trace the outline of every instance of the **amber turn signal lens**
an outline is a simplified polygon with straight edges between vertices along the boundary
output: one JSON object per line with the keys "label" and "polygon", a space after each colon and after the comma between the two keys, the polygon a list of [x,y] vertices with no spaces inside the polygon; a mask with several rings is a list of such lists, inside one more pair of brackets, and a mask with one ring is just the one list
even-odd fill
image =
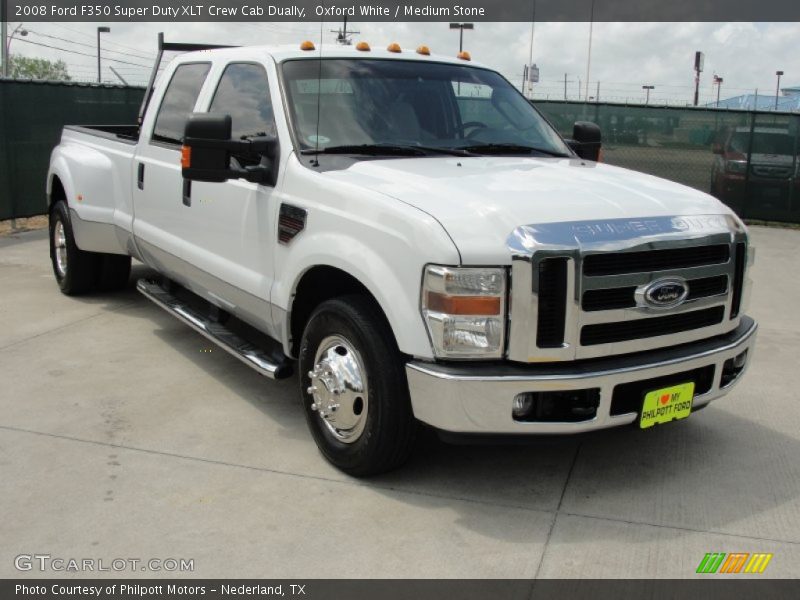
{"label": "amber turn signal lens", "polygon": [[315,46],[313,42],[308,40],[304,41],[300,44],[300,49],[303,51],[311,51],[315,50]]}
{"label": "amber turn signal lens", "polygon": [[190,168],[191,162],[191,147],[187,146],[182,146],[181,151],[181,168]]}
{"label": "amber turn signal lens", "polygon": [[370,51],[371,48],[367,42],[362,41],[356,44],[356,50],[361,51]]}
{"label": "amber turn signal lens", "polygon": [[501,309],[501,298],[496,296],[494,297],[482,296],[453,296],[429,291],[427,294],[427,310],[453,315],[496,315],[500,313]]}
{"label": "amber turn signal lens", "polygon": [[461,59],[462,60],[470,61],[471,60],[471,56],[469,52],[465,51],[462,51],[457,54],[457,58]]}
{"label": "amber turn signal lens", "polygon": [[420,45],[416,50],[417,54],[429,56],[431,53],[429,47],[425,45]]}
{"label": "amber turn signal lens", "polygon": [[388,52],[399,53],[401,52],[401,48],[399,44],[397,43],[391,43],[387,48]]}

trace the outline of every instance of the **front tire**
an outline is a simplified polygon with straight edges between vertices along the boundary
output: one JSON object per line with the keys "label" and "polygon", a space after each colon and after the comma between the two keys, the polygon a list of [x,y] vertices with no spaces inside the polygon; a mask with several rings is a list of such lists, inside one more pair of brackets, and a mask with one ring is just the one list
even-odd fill
{"label": "front tire", "polygon": [[299,359],[301,396],[310,430],[321,452],[334,466],[351,475],[359,477],[374,475],[397,468],[406,461],[412,449],[416,423],[411,408],[403,359],[384,316],[374,302],[363,296],[353,295],[329,300],[321,304],[310,317],[302,338]]}

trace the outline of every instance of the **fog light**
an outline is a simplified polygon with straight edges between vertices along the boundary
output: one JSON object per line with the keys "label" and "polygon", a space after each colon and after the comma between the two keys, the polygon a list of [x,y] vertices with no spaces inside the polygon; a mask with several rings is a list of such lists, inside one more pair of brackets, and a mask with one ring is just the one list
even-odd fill
{"label": "fog light", "polygon": [[524,416],[530,412],[533,406],[534,398],[534,393],[523,393],[515,396],[513,402],[512,414],[514,419],[521,420]]}
{"label": "fog light", "polygon": [[734,358],[734,367],[738,369],[742,369],[745,365],[747,356],[747,349],[741,353]]}

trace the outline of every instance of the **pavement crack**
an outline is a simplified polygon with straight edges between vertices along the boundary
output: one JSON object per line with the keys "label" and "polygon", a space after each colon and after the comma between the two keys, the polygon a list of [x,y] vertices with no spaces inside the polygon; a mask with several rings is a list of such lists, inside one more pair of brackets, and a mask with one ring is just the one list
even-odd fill
{"label": "pavement crack", "polygon": [[[578,458],[582,443],[578,443],[573,456],[559,499],[556,509],[553,513],[550,525],[533,580],[538,579],[542,568],[546,552],[548,548],[556,523],[559,514],[561,510],[562,504]],[[531,590],[531,598],[534,592],[535,584]]]}

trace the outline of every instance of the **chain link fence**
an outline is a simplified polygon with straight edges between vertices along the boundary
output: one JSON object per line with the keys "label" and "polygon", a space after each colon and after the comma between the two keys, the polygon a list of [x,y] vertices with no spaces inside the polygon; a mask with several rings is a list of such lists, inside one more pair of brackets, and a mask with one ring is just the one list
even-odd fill
{"label": "chain link fence", "polygon": [[716,196],[743,218],[800,223],[800,170],[797,165],[800,146],[800,115],[791,113],[740,111],[723,109],[652,106],[634,106],[606,103],[586,103],[555,101],[534,101],[535,105],[565,137],[571,137],[574,121],[594,121],[603,131],[603,159],[606,163],[647,173],[683,184]]}
{"label": "chain link fence", "polygon": [[63,126],[67,124],[126,124],[135,123],[145,88],[62,82],[25,81],[0,78],[0,220],[33,216],[43,214],[47,208],[45,189],[46,177],[51,151],[58,144]]}

